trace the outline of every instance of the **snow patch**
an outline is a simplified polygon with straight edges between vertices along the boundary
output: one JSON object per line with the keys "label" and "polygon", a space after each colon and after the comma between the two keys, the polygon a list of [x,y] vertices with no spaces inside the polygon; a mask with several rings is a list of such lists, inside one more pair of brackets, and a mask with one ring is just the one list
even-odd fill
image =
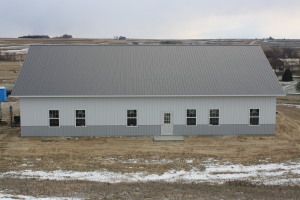
{"label": "snow patch", "polygon": [[194,160],[192,159],[188,159],[190,160],[186,160],[186,163],[190,163],[189,164],[193,163]]}
{"label": "snow patch", "polygon": [[12,53],[19,54],[27,54],[28,52],[28,48],[24,48],[26,49],[16,50],[2,50],[1,53],[2,55],[9,54],[14,54]]}
{"label": "snow patch", "polygon": [[194,182],[201,183],[201,182],[217,184],[221,184],[227,181],[240,180],[248,181],[255,183],[269,185],[296,185],[300,184],[300,162],[272,163],[268,164],[252,165],[248,166],[228,163],[224,164],[218,164],[212,158],[203,163],[205,170],[199,169],[195,167],[188,171],[184,170],[178,170],[180,171],[172,170],[168,171],[162,174],[150,174],[145,172],[129,173],[117,173],[104,170],[100,171],[82,172],[57,170],[48,172],[42,171],[22,170],[24,171],[12,171],[0,174],[0,178],[3,177],[29,178],[33,178],[55,180],[77,180],[114,183],[127,182],[137,182],[158,181],[175,182],[179,181],[187,183]]}
{"label": "snow patch", "polygon": [[300,105],[292,104],[286,104],[282,103],[284,104],[279,104],[281,105],[289,107],[300,108]]}
{"label": "snow patch", "polygon": [[0,191],[0,199],[3,200],[14,200],[18,199],[25,200],[81,200],[78,198],[73,198],[57,197],[36,197],[24,195],[17,195],[9,194],[4,191]]}

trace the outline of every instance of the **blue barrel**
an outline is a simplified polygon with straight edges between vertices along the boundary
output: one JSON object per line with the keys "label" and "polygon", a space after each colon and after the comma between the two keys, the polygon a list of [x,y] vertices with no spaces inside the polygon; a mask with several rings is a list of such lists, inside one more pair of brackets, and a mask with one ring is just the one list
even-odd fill
{"label": "blue barrel", "polygon": [[6,102],[7,100],[7,92],[5,87],[1,86],[0,87],[0,101],[2,102]]}

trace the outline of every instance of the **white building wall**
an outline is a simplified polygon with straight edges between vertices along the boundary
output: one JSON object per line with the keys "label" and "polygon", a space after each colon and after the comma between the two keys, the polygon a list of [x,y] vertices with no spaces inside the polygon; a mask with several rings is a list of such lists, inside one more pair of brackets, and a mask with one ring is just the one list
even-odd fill
{"label": "white building wall", "polygon": [[127,98],[21,98],[21,126],[48,126],[49,120],[48,116],[51,109],[60,111],[60,126],[75,126],[75,110],[80,109],[86,110],[86,126],[99,125],[126,125],[126,109],[136,109],[138,112],[138,125],[161,125],[161,111],[172,111],[175,125],[186,125],[186,109],[197,109],[197,124],[205,125],[209,124],[209,109],[220,109],[220,124],[249,124],[249,113],[250,109],[260,109],[260,124],[275,124],[276,101],[275,97],[169,97],[131,98]]}

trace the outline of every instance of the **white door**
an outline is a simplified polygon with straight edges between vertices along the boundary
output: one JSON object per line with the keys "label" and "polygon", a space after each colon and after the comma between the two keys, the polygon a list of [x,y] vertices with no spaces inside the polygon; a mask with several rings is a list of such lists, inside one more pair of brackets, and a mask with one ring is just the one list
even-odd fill
{"label": "white door", "polygon": [[161,121],[161,135],[173,135],[173,114],[170,112],[162,112]]}

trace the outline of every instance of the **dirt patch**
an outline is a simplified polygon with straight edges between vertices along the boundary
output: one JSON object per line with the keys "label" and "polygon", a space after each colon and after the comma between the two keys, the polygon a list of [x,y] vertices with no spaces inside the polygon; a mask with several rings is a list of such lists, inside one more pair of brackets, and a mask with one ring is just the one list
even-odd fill
{"label": "dirt patch", "polygon": [[139,183],[130,183],[126,184],[120,183],[116,184],[100,183],[85,181],[58,181],[26,179],[2,179],[0,183],[0,191],[3,190],[14,191],[14,194],[19,194],[37,197],[71,197],[91,199],[172,199],[271,199],[297,199],[300,195],[300,188],[296,186],[295,187],[275,186],[257,186],[247,182],[229,182],[223,185],[192,184],[172,183],[157,182]]}

